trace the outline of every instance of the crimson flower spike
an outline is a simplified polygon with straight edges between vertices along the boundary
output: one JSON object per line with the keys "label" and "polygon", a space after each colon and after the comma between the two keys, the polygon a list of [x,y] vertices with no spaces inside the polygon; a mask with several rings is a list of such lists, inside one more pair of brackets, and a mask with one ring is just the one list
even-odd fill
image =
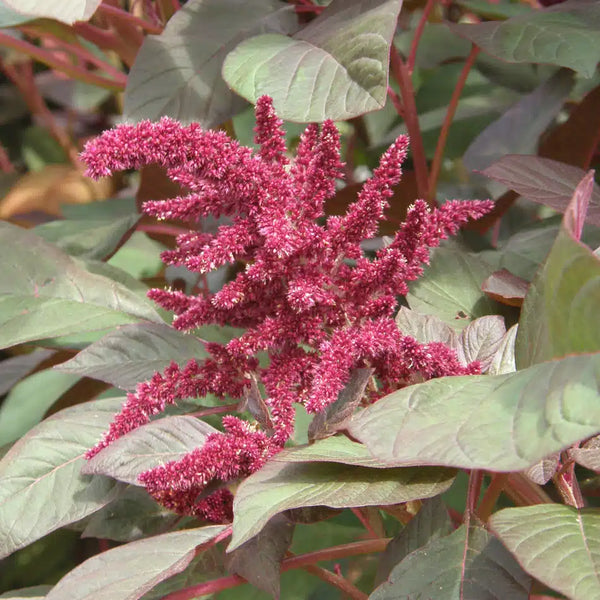
{"label": "crimson flower spike", "polygon": [[[236,278],[208,297],[161,289],[150,290],[149,297],[176,316],[172,326],[185,332],[207,324],[239,326],[246,331],[226,344],[207,344],[209,358],[172,366],[137,387],[100,442],[86,454],[89,459],[118,438],[143,425],[178,399],[213,394],[226,400],[248,397],[252,382],[261,381],[267,397],[254,399],[256,424],[230,415],[223,418],[224,431],[209,436],[204,445],[181,459],[141,474],[139,479],[159,502],[175,511],[218,522],[231,521],[232,497],[226,483],[255,472],[293,436],[295,404],[303,404],[309,413],[321,412],[334,402],[356,368],[371,367],[382,393],[408,385],[415,374],[427,378],[477,373],[479,364],[462,365],[453,350],[440,343],[422,345],[399,331],[394,320],[399,296],[407,293],[407,283],[418,278],[429,259],[429,251],[468,220],[482,216],[493,207],[490,201],[450,201],[434,211],[417,199],[391,243],[371,258],[364,254],[361,242],[374,237],[401,175],[410,140],[401,135],[383,155],[380,164],[344,216],[326,217],[323,203],[334,195],[343,171],[338,130],[332,121],[309,125],[300,140],[295,159],[287,154],[282,121],[277,117],[271,99],[265,95],[257,100],[255,138],[259,148],[256,152],[239,144],[222,132],[204,131],[196,124],[183,126],[171,119],[120,126],[87,143],[82,156],[93,178],[158,162],[170,178],[189,191],[183,197],[145,202],[143,212],[161,219],[182,219],[193,223],[209,215],[227,218],[215,235],[192,231],[177,237],[177,247],[161,254],[165,264],[186,266],[191,272],[206,273],[228,264],[238,265]],[[377,386],[370,386],[368,401],[377,401]],[[257,354],[267,352],[268,366],[260,366]]]}

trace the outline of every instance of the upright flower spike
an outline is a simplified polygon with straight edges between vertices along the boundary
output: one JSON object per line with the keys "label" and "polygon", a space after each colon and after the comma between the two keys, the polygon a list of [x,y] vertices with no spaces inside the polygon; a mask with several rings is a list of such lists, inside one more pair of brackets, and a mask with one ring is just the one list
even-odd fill
{"label": "upright flower spike", "polygon": [[[177,247],[162,254],[163,261],[204,274],[229,263],[239,266],[237,275],[217,292],[207,297],[160,289],[151,290],[148,296],[175,315],[173,326],[185,331],[208,324],[241,326],[246,331],[226,344],[207,344],[210,358],[190,361],[182,368],[174,365],[138,386],[97,446],[88,452],[88,459],[116,439],[148,421],[180,398],[207,395],[244,399],[252,382],[262,382],[267,397],[253,400],[270,413],[256,425],[230,415],[223,418],[223,432],[210,435],[205,444],[181,459],[141,474],[140,480],[157,500],[174,511],[218,522],[231,521],[232,493],[225,487],[230,481],[251,474],[282,447],[294,432],[295,403],[303,404],[310,413],[325,410],[348,382],[354,369],[369,367],[376,378],[368,400],[408,384],[416,373],[423,379],[478,372],[478,363],[462,366],[453,350],[436,343],[422,345],[399,331],[392,316],[398,307],[397,296],[406,294],[407,282],[418,278],[429,259],[429,250],[471,218],[477,218],[491,209],[491,202],[452,201],[433,211],[418,199],[390,245],[379,250],[373,260],[362,253],[361,242],[375,236],[395,186],[400,180],[409,138],[401,135],[387,151],[345,216],[325,217],[324,202],[335,194],[337,180],[342,176],[339,133],[332,121],[308,126],[300,140],[295,160],[287,157],[281,120],[276,116],[271,99],[265,96],[257,100],[256,152],[239,145],[222,132],[204,131],[197,125],[183,126],[170,119],[119,126],[87,144],[82,155],[90,175],[97,177],[155,162],[166,168],[168,176],[190,192],[179,198],[146,201],[143,212],[162,219],[197,220],[209,215],[229,218],[214,235],[192,232],[177,236]],[[260,366],[257,353],[267,351],[269,364]]]}

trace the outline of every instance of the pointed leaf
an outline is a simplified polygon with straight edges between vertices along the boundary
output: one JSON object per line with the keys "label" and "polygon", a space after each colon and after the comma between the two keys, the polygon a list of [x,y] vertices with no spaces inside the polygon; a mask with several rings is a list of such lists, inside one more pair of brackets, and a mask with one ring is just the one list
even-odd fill
{"label": "pointed leaf", "polygon": [[168,462],[179,459],[197,447],[202,446],[207,436],[218,431],[195,417],[173,416],[159,419],[142,426],[117,439],[87,462],[82,470],[83,473],[92,474],[107,475],[124,482],[139,485],[138,477],[141,473]]}
{"label": "pointed leaf", "polygon": [[34,233],[47,241],[56,245],[71,256],[80,256],[86,258],[102,260],[111,255],[121,240],[135,225],[140,218],[140,214],[132,214],[121,217],[106,219],[80,220],[57,220],[40,225],[33,229]]}
{"label": "pointed leaf", "polygon": [[381,399],[355,416],[348,427],[350,434],[365,445],[375,457],[392,465],[441,465],[495,471],[515,471],[527,468],[548,455],[600,431],[600,354],[570,356],[562,360],[539,364],[512,374],[489,376],[446,377],[407,387]]}
{"label": "pointed leaf", "polygon": [[24,354],[5,359],[0,362],[0,396],[5,394],[20,380],[54,353],[52,350],[44,350],[38,349],[28,354]]}
{"label": "pointed leaf", "polygon": [[11,591],[0,594],[0,599],[7,600],[44,600],[46,593],[53,587],[49,585],[40,585],[38,586],[34,586]]}
{"label": "pointed leaf", "polygon": [[213,540],[225,527],[218,525],[173,532],[140,540],[115,548],[94,556],[81,564],[62,578],[48,594],[45,600],[87,600],[91,598],[95,600],[137,600],[159,583],[185,569],[195,556],[196,547]]}
{"label": "pointed leaf", "polygon": [[477,255],[466,253],[458,248],[436,248],[432,253],[431,262],[420,279],[411,283],[407,299],[411,308],[421,313],[435,315],[454,328],[461,328],[467,325],[469,321],[477,317],[498,312],[498,305],[481,291],[481,285],[494,269]]}
{"label": "pointed leaf", "polygon": [[479,599],[494,600],[528,600],[531,580],[500,542],[480,526],[467,527],[463,525],[450,535],[440,539],[434,540],[421,549],[410,554],[394,568],[387,582],[383,584],[370,596],[370,600],[415,600],[419,599],[438,600],[460,599],[471,600]]}
{"label": "pointed leaf", "polygon": [[468,324],[466,328],[462,331],[459,340],[457,352],[458,356],[467,364],[476,361],[480,362],[482,372],[486,372],[489,368],[492,362],[493,357],[500,348],[506,329],[503,318],[497,315],[489,315],[480,318]]}
{"label": "pointed leaf", "polygon": [[440,496],[436,496],[424,502],[416,516],[391,540],[379,561],[376,582],[376,586],[387,579],[392,569],[411,553],[425,546],[432,541],[439,539],[451,533],[453,529],[446,507]]}
{"label": "pointed leaf", "polygon": [[597,509],[586,509],[578,510],[570,506],[546,504],[526,507],[504,509],[491,516],[490,525],[503,543],[515,556],[523,568],[541,582],[562,593],[572,600],[587,600],[600,596],[600,515]]}
{"label": "pointed leaf", "polygon": [[600,350],[600,321],[597,317],[597,308],[600,303],[600,258],[594,255],[590,249],[578,240],[585,215],[583,208],[590,197],[593,172],[589,173],[578,186],[563,220],[563,224],[545,264],[532,283],[523,305],[515,348],[517,368],[521,368],[536,363],[573,353],[594,352]]}
{"label": "pointed leaf", "polygon": [[[585,171],[577,167],[553,160],[536,156],[516,155],[508,155],[499,159],[484,170],[483,174],[490,178],[500,182],[517,192],[529,200],[546,205],[560,212],[564,213],[573,195],[574,190],[585,175]],[[589,208],[586,217],[587,222],[600,226],[600,187],[594,183]]]}
{"label": "pointed leaf", "polygon": [[7,223],[0,223],[0,245],[4,250],[3,260],[0,265],[0,348],[25,342],[50,337],[97,330],[123,323],[145,320],[158,322],[162,321],[150,303],[122,285],[106,277],[86,270],[65,253],[30,232]]}
{"label": "pointed leaf", "polygon": [[233,550],[260,532],[266,523],[275,515],[286,510],[300,507],[324,505],[333,508],[386,505],[434,496],[446,490],[452,483],[454,473],[446,469],[376,469],[332,463],[287,463],[280,460],[273,460],[242,482],[237,491],[234,502],[233,536],[228,551]]}
{"label": "pointed leaf", "polygon": [[468,39],[488,53],[504,61],[511,62],[526,62],[558,65],[571,68],[588,77],[592,76],[600,57],[600,7],[594,2],[572,0],[550,8],[535,11],[503,21],[492,21],[475,25],[452,25],[451,30]]}
{"label": "pointed leaf", "polygon": [[252,103],[264,93],[272,96],[277,114],[283,119],[298,122],[315,122],[327,119],[344,120],[383,108],[387,94],[389,53],[401,4],[396,0],[334,0],[319,16],[291,38],[279,34],[267,34],[251,38],[238,45],[227,57],[223,66],[223,75],[229,86]]}
{"label": "pointed leaf", "polygon": [[596,436],[588,440],[580,447],[573,447],[568,450],[569,457],[589,469],[596,471],[600,471],[600,436]]}
{"label": "pointed leaf", "polygon": [[104,477],[86,476],[80,474],[84,454],[97,440],[108,426],[121,403],[123,398],[112,398],[88,403],[63,410],[42,422],[18,441],[0,461],[0,557],[10,554],[60,527],[79,520],[95,512],[112,500],[117,489],[114,481]]}
{"label": "pointed leaf", "polygon": [[130,120],[157,119],[162,116],[170,116],[182,122],[196,121],[206,128],[213,127],[225,121],[242,110],[247,104],[228,88],[221,75],[222,63],[228,52],[247,36],[265,32],[292,33],[296,28],[296,19],[291,7],[285,7],[275,0],[190,0],[169,21],[161,35],[146,37],[128,77],[124,109],[125,117]]}
{"label": "pointed leaf", "polygon": [[141,323],[133,325],[119,327],[77,354],[74,358],[54,367],[59,371],[99,379],[122,389],[133,390],[139,382],[149,380],[156,371],[162,372],[173,361],[182,364],[193,358],[200,360],[208,355],[204,343],[192,335],[182,333],[165,324]]}
{"label": "pointed leaf", "polygon": [[282,513],[273,517],[258,534],[228,554],[226,558],[226,565],[229,572],[240,575],[255,587],[264,591],[278,600],[280,593],[280,571],[281,563],[291,543],[294,530],[294,526]]}

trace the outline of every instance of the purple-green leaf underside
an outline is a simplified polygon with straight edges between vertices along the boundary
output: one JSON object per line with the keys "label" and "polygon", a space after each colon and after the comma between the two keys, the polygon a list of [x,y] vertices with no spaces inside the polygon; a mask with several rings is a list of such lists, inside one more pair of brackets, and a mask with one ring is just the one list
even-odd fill
{"label": "purple-green leaf underside", "polygon": [[47,595],[45,600],[90,600],[137,600],[162,581],[184,570],[194,558],[196,547],[213,539],[225,529],[221,524],[194,529],[173,532],[132,542],[93,556],[65,575]]}
{"label": "purple-green leaf underside", "polygon": [[333,508],[388,505],[434,496],[446,490],[454,480],[454,472],[447,469],[390,469],[372,468],[328,462],[293,463],[274,460],[268,462],[263,468],[243,481],[235,494],[233,532],[229,551],[233,550],[257,534],[274,515],[289,509],[311,506],[327,506]]}
{"label": "purple-green leaf underside", "polygon": [[596,509],[586,509],[578,510],[570,506],[547,504],[532,506],[503,509],[490,517],[490,526],[504,544],[514,555],[525,570],[538,580],[565,595],[572,600],[587,600],[600,597],[600,512]]}
{"label": "purple-green leaf underside", "polygon": [[501,543],[482,527],[462,525],[448,536],[433,540],[422,548],[411,553],[393,569],[388,579],[370,596],[370,600],[447,600],[451,599],[480,600],[527,600],[532,581]]}
{"label": "purple-green leaf underside", "polygon": [[526,469],[548,455],[600,431],[600,353],[567,357],[561,360],[539,364],[515,373],[491,376],[446,377],[407,387],[385,397],[356,415],[347,428],[353,437],[364,444],[376,458],[393,466],[436,465],[503,472]]}
{"label": "purple-green leaf underside", "polygon": [[79,520],[97,511],[114,498],[117,490],[115,481],[105,477],[85,476],[80,473],[84,460],[83,455],[100,437],[109,424],[122,402],[122,398],[112,398],[79,405],[60,411],[35,427],[16,443],[0,461],[0,557],[6,556],[51,532],[63,526]]}

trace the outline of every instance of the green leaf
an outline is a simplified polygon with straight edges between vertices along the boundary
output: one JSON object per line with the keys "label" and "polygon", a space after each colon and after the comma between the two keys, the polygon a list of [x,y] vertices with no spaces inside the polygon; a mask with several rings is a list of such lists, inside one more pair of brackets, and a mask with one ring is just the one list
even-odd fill
{"label": "green leaf", "polygon": [[86,476],[79,474],[84,461],[83,455],[100,437],[106,429],[122,402],[122,397],[87,403],[63,410],[42,422],[18,441],[0,461],[0,557],[6,556],[49,533],[63,526],[81,519],[97,511],[114,498],[116,490],[115,482],[107,478]]}
{"label": "green leaf", "polygon": [[448,536],[432,541],[424,547],[410,554],[392,570],[388,582],[383,584],[370,596],[370,600],[414,600],[418,599],[439,600],[479,599],[494,600],[527,600],[532,581],[522,570],[514,559],[500,543],[482,527],[463,525]]}
{"label": "green leaf", "polygon": [[346,120],[384,107],[387,95],[389,53],[401,3],[395,0],[333,0],[329,6],[314,20],[292,37],[279,34],[265,34],[251,38],[239,44],[227,57],[223,66],[223,76],[230,87],[253,104],[264,93],[273,98],[275,108],[281,119],[299,122],[315,122],[327,119]]}
{"label": "green leaf", "polygon": [[424,502],[416,516],[391,540],[379,561],[376,582],[376,586],[387,579],[392,569],[410,554],[431,542],[449,534],[453,531],[452,523],[449,517],[445,504],[440,496],[436,496]]}
{"label": "green leaf", "polygon": [[532,11],[524,15],[514,17],[503,22],[493,21],[474,25],[468,24],[450,25],[451,29],[480,47],[486,52],[503,61],[551,64],[571,68],[586,77],[592,77],[600,57],[600,6],[594,2],[572,0],[553,7]]}
{"label": "green leaf", "polygon": [[247,105],[229,89],[221,76],[221,66],[228,52],[248,36],[269,31],[289,33],[296,29],[296,20],[292,7],[285,7],[275,0],[190,0],[170,20],[160,36],[147,36],[137,56],[129,76],[125,96],[124,114],[128,120],[155,119],[165,115],[183,122],[197,121],[205,128],[213,127],[225,121],[243,109]]}
{"label": "green leaf", "polygon": [[515,355],[514,347],[518,328],[518,325],[515,324],[506,332],[496,353],[493,357],[488,373],[491,375],[498,375],[516,372]]}
{"label": "green leaf", "polygon": [[122,217],[108,219],[78,220],[58,220],[43,224],[33,229],[34,233],[48,242],[53,243],[69,255],[92,259],[103,260],[111,254],[125,235],[132,229],[140,218],[140,214],[132,214]]}
{"label": "green leaf", "polygon": [[376,458],[393,466],[440,465],[472,469],[485,469],[498,472],[524,470],[546,456],[600,431],[600,354],[569,356],[561,360],[539,364],[515,373],[500,375],[446,377],[407,387],[387,396],[355,415],[348,428],[351,435],[366,446]]}
{"label": "green leaf", "polygon": [[44,126],[31,126],[24,131],[21,145],[23,159],[29,171],[35,172],[43,169],[49,164],[58,164],[68,162],[68,158],[63,148]]}
{"label": "green leaf", "polygon": [[469,11],[473,12],[490,20],[495,20],[504,19],[531,12],[532,8],[528,5],[517,4],[505,2],[501,2],[493,4],[484,0],[460,0],[456,3]]}
{"label": "green leaf", "polygon": [[490,519],[490,526],[504,544],[514,555],[525,570],[541,582],[562,593],[572,600],[587,600],[600,596],[600,514],[597,509],[586,509],[578,510],[569,506],[549,504],[505,509],[493,514]]}
{"label": "green leaf", "polygon": [[236,492],[234,503],[233,536],[227,551],[233,550],[256,535],[274,515],[289,509],[311,506],[326,506],[334,508],[387,505],[434,496],[446,490],[452,483],[454,473],[445,469],[382,469],[338,464],[329,462],[293,463],[272,459],[260,470],[243,481]]}
{"label": "green leaf", "polygon": [[94,13],[103,0],[70,0],[67,2],[42,2],[38,0],[1,0],[6,6],[30,17],[30,19],[44,17],[58,20],[64,23],[71,24],[76,21],[88,20]]}
{"label": "green leaf", "polygon": [[166,509],[153,500],[144,489],[136,486],[129,486],[121,496],[91,516],[90,520],[82,533],[82,539],[91,537],[114,540],[121,542],[128,542],[158,534],[172,528],[180,520],[180,516]]}
{"label": "green leaf", "polygon": [[523,304],[515,348],[517,368],[573,353],[595,352],[600,350],[600,321],[597,317],[597,310],[600,303],[600,258],[579,240],[585,216],[585,208],[591,197],[593,178],[593,170],[584,178],[575,191],[573,199],[565,213],[563,224],[545,264],[532,283]]}
{"label": "green leaf", "polygon": [[160,258],[160,254],[166,247],[142,232],[134,231],[132,235],[122,247],[109,259],[108,264],[115,267],[123,270],[133,277],[137,279],[152,277],[156,276],[165,266]]}
{"label": "green leaf", "polygon": [[452,348],[456,348],[458,344],[458,337],[454,329],[437,317],[433,315],[428,315],[422,314],[403,306],[400,309],[395,319],[398,326],[403,335],[407,335],[412,337],[422,344],[433,342],[442,342]]}
{"label": "green leaf", "polygon": [[[124,286],[104,276],[90,272],[92,266],[88,265],[87,271],[77,262],[55,246],[46,242],[31,232],[4,222],[0,224],[0,246],[5,250],[0,268],[0,348],[44,338],[97,330],[124,323],[142,320],[161,322],[160,317],[148,302]],[[106,265],[95,269],[106,271]]]}
{"label": "green leaf", "polygon": [[197,547],[212,540],[223,531],[224,526],[217,525],[174,532],[136,541],[107,551],[88,559],[62,578],[48,594],[45,600],[86,600],[92,598],[96,600],[134,600],[141,597],[159,583],[171,576],[181,572],[190,564],[195,555]]}
{"label": "green leaf", "polygon": [[138,477],[141,473],[168,462],[179,459],[194,449],[203,445],[208,435],[218,431],[197,418],[185,416],[172,416],[159,419],[137,428],[114,441],[91,459],[83,466],[82,473],[89,474],[106,475],[127,483],[139,485]]}
{"label": "green leaf", "polygon": [[122,389],[133,390],[137,384],[150,379],[155,372],[161,372],[172,362],[183,364],[192,359],[200,360],[208,356],[204,343],[195,336],[183,333],[165,324],[141,323],[132,325],[121,326],[77,354],[74,358],[54,367],[59,371],[99,379]]}
{"label": "green leaf", "polygon": [[[500,182],[517,192],[529,200],[546,205],[560,212],[565,212],[572,198],[574,190],[586,174],[584,170],[568,164],[536,156],[516,155],[504,156],[484,170],[483,174],[490,178]],[[586,219],[587,222],[600,226],[600,187],[594,184]]]}
{"label": "green leaf", "polygon": [[17,12],[8,6],[6,2],[0,0],[0,28],[5,28],[19,25],[28,21],[32,20],[37,17],[24,15],[21,13]]}
{"label": "green leaf", "polygon": [[76,375],[59,373],[51,369],[45,369],[27,377],[17,384],[4,399],[0,407],[0,446],[13,442],[24,434],[41,420],[49,408],[69,389],[81,378]]}
{"label": "green leaf", "polygon": [[424,314],[433,314],[455,328],[463,328],[471,320],[478,317],[499,312],[498,305],[481,291],[481,284],[495,270],[477,255],[467,253],[457,248],[443,247],[432,251],[431,262],[420,279],[410,284],[407,299],[411,309]]}

